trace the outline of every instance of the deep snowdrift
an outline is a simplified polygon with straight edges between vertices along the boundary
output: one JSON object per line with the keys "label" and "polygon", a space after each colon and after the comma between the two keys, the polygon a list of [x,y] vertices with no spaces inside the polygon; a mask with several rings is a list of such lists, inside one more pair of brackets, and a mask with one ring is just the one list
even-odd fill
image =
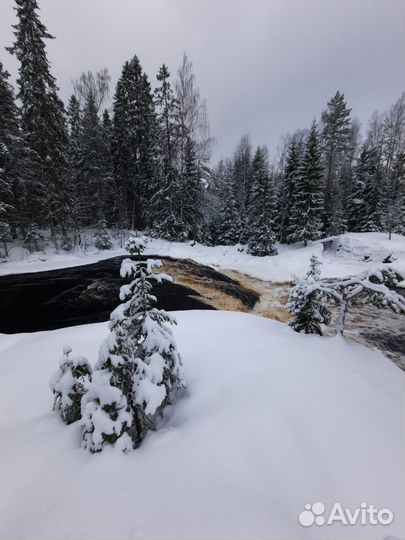
{"label": "deep snowdrift", "polygon": [[[238,312],[176,312],[179,325],[175,330],[189,385],[189,395],[178,403],[165,428],[148,436],[141,448],[127,456],[111,451],[92,456],[80,449],[78,425],[64,426],[51,411],[52,397],[47,385],[64,343],[72,344],[74,354],[84,354],[94,363],[99,345],[108,330],[105,323],[25,335],[0,335],[0,434],[0,539],[65,539],[69,538],[122,539],[143,538],[232,539],[367,538],[402,537],[405,529],[405,374],[382,355],[342,339],[300,335],[280,323]],[[344,526],[337,524],[302,528],[297,519],[306,503],[323,502],[328,509],[334,501],[355,510],[361,502],[391,509],[396,517],[390,526]]]}

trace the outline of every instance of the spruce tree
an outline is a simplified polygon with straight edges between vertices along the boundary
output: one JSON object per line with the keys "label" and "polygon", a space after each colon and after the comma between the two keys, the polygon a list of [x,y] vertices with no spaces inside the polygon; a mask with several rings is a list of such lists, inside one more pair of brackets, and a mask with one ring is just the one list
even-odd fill
{"label": "spruce tree", "polygon": [[248,245],[248,250],[250,254],[258,256],[274,255],[278,253],[275,244],[275,236],[272,227],[273,211],[270,178],[267,162],[267,150],[263,147],[258,147],[255,154],[252,164],[252,173],[251,190],[247,215],[249,236]]}
{"label": "spruce tree", "polygon": [[107,223],[105,218],[101,218],[98,222],[96,226],[95,241],[95,248],[103,250],[107,250],[112,248],[112,240],[109,232],[107,227]]}
{"label": "spruce tree", "polygon": [[0,239],[3,243],[7,256],[7,242],[11,236],[11,226],[16,226],[15,207],[15,188],[18,181],[17,152],[16,152],[20,137],[17,112],[12,89],[8,81],[9,74],[4,69],[0,61]]}
{"label": "spruce tree", "polygon": [[357,166],[355,168],[355,172],[354,183],[350,202],[349,219],[349,224],[350,230],[358,232],[367,232],[375,229],[373,223],[377,209],[378,197],[376,155],[373,149],[370,149],[366,143],[362,149]]}
{"label": "spruce tree", "polygon": [[87,98],[83,111],[80,150],[80,170],[79,174],[81,201],[81,209],[83,224],[87,226],[95,226],[98,221],[104,218],[103,211],[107,202],[107,195],[108,173],[106,169],[106,150],[103,137],[103,129],[97,111],[95,96],[90,93]]}
{"label": "spruce tree", "polygon": [[322,231],[323,187],[323,169],[321,161],[321,153],[315,120],[312,124],[306,143],[305,150],[302,159],[300,169],[300,173],[297,178],[292,195],[293,199],[290,220],[290,232],[288,236],[288,241],[295,242],[303,241],[306,247],[309,240],[314,240],[321,237]]}
{"label": "spruce tree", "polygon": [[159,178],[160,172],[159,163],[158,124],[153,93],[151,89],[151,85],[146,74],[144,73],[141,80],[141,98],[139,101],[139,117],[140,121],[139,138],[139,190],[140,196],[142,226],[152,227],[153,221],[153,208],[151,202],[152,198],[159,189]]}
{"label": "spruce tree", "polygon": [[252,171],[252,148],[250,138],[247,134],[243,135],[237,147],[233,157],[233,180],[235,188],[235,196],[239,214],[239,218],[241,229],[241,241],[245,242],[249,239],[248,220],[247,214],[250,202]]}
{"label": "spruce tree", "polygon": [[92,369],[87,359],[80,356],[71,358],[70,355],[73,349],[69,346],[63,346],[63,354],[59,363],[59,368],[52,376],[50,382],[50,387],[54,395],[54,410],[58,412],[65,423],[69,425],[81,418],[81,402],[83,395],[87,392],[91,379]]}
{"label": "spruce tree", "polygon": [[142,229],[149,218],[145,216],[144,205],[149,209],[150,191],[150,184],[156,181],[155,158],[156,121],[152,94],[149,81],[143,71],[138,58],[135,56],[125,63],[120,78],[117,83],[113,106],[114,111],[113,124],[113,148],[114,170],[118,190],[120,194],[120,216],[121,226]]}
{"label": "spruce tree", "polygon": [[182,217],[185,227],[188,232],[188,238],[195,241],[201,237],[201,232],[200,232],[202,217],[201,213],[203,193],[200,175],[200,170],[197,159],[196,153],[192,139],[188,138],[185,145],[184,168],[181,181],[182,181],[183,199]]}
{"label": "spruce tree", "polygon": [[292,316],[288,324],[291,328],[297,332],[303,332],[307,334],[315,334],[322,335],[322,324],[329,324],[331,317],[331,313],[326,304],[326,298],[322,291],[318,286],[320,278],[320,267],[321,263],[316,256],[312,256],[310,260],[310,266],[308,271],[303,279],[297,283],[295,287],[291,290],[287,307]]}
{"label": "spruce tree", "polygon": [[382,229],[389,233],[389,238],[391,238],[392,233],[405,234],[405,151],[401,151],[397,156],[393,169],[392,180],[391,184],[387,183],[386,190],[384,195],[385,206],[382,217]]}
{"label": "spruce tree", "polygon": [[170,72],[164,63],[160,68],[157,77],[159,85],[155,90],[155,104],[157,113],[159,142],[159,151],[161,166],[158,190],[152,199],[153,225],[154,233],[170,240],[187,240],[189,233],[183,217],[183,209],[185,194],[183,190],[181,174],[178,165],[178,139],[179,135],[178,114],[178,104],[173,92],[170,82]]}
{"label": "spruce tree", "polygon": [[221,245],[234,245],[239,243],[241,231],[239,216],[236,200],[234,186],[230,178],[230,182],[225,184],[225,186],[222,191],[222,204],[220,210],[220,222],[217,228],[216,235],[217,243]]}
{"label": "spruce tree", "polygon": [[75,95],[71,95],[67,109],[68,127],[68,152],[69,174],[69,179],[71,190],[71,216],[72,226],[74,233],[74,244],[78,242],[80,230],[85,221],[83,204],[84,200],[83,186],[81,180],[81,156],[82,158],[81,145],[83,140],[82,127],[82,115],[79,102]]}
{"label": "spruce tree", "polygon": [[38,5],[36,0],[15,0],[18,23],[14,25],[15,43],[7,50],[15,55],[20,64],[18,83],[19,91],[17,97],[21,103],[22,128],[26,142],[32,154],[31,172],[36,183],[31,188],[27,198],[29,202],[29,218],[31,222],[50,226],[54,243],[57,245],[56,233],[64,229],[70,212],[69,195],[66,179],[67,169],[67,136],[63,105],[58,96],[58,90],[55,79],[52,75],[46,53],[45,40],[53,38],[40,20],[38,14]]}
{"label": "spruce tree", "polygon": [[103,170],[103,202],[102,206],[99,210],[99,215],[106,220],[107,224],[112,225],[118,223],[118,211],[119,207],[118,200],[118,193],[114,177],[113,158],[113,129],[111,117],[107,109],[105,109],[102,116],[101,127],[101,141],[103,152],[102,168]]}
{"label": "spruce tree", "polygon": [[280,230],[279,234],[280,242],[287,243],[291,243],[291,235],[295,232],[294,219],[294,195],[296,192],[298,183],[300,183],[302,169],[301,165],[302,149],[300,142],[293,137],[288,145],[286,161],[280,192],[281,205]]}
{"label": "spruce tree", "polygon": [[[121,267],[121,276],[130,278],[130,283],[120,288],[120,299],[124,302],[111,313],[110,335],[101,347],[99,359],[96,368],[96,381],[100,376],[102,385],[98,381],[85,397],[83,404],[83,446],[93,452],[101,450],[105,444],[118,444],[122,450],[127,451],[139,445],[149,430],[154,429],[155,420],[165,406],[172,402],[177,391],[184,386],[181,362],[171,330],[168,325],[175,323],[174,319],[165,312],[154,307],[156,299],[151,293],[152,285],[170,277],[163,274],[157,274],[155,270],[162,266],[161,261],[152,260],[142,261],[135,261],[128,258],[123,261]],[[139,239],[132,235],[127,244],[127,249],[131,255],[139,257],[144,248]],[[99,423],[100,414],[103,422]],[[118,420],[119,426],[113,425]]]}

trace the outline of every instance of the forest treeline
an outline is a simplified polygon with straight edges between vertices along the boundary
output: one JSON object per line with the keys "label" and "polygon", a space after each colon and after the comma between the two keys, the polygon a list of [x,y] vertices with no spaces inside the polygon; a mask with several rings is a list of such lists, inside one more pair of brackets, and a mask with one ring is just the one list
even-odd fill
{"label": "forest treeline", "polygon": [[31,247],[41,244],[41,231],[49,229],[55,249],[71,249],[82,242],[82,232],[88,228],[97,229],[99,247],[109,247],[109,229],[137,229],[171,240],[193,240],[212,245],[247,243],[250,253],[257,255],[276,254],[276,241],[284,243],[307,242],[324,236],[351,231],[379,231],[404,233],[405,227],[405,99],[403,94],[385,113],[373,113],[365,133],[352,114],[343,93],[339,91],[329,100],[319,118],[308,127],[283,138],[277,153],[271,161],[266,146],[253,149],[248,135],[243,135],[232,157],[210,166],[212,144],[205,101],[201,97],[191,62],[186,54],[173,78],[165,64],[161,66],[152,85],[137,56],[126,61],[112,96],[112,108],[106,108],[110,87],[108,70],[84,73],[74,82],[72,95],[67,105],[62,102],[46,53],[46,40],[53,38],[41,22],[37,0],[15,0],[17,19],[14,29],[15,41],[7,50],[19,60],[19,71],[16,93],[9,82],[9,76],[0,61],[0,240],[7,252],[7,242],[18,239]]}

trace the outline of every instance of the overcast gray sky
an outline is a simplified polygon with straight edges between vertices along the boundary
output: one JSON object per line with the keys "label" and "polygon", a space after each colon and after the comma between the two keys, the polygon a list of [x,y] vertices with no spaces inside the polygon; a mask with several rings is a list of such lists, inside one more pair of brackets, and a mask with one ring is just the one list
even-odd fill
{"label": "overcast gray sky", "polygon": [[[82,71],[109,68],[114,86],[125,60],[137,54],[153,85],[158,67],[165,61],[174,76],[184,50],[191,58],[202,94],[207,100],[212,133],[217,139],[215,158],[231,154],[241,135],[250,131],[254,144],[267,143],[273,156],[281,135],[308,126],[314,117],[318,117],[327,100],[339,89],[344,92],[355,116],[364,124],[375,109],[382,110],[397,99],[405,87],[405,0],[38,0],[42,20],[56,39],[48,42],[48,54],[64,100],[72,93],[71,79],[79,76]],[[14,78],[17,68],[15,61],[3,48],[13,42],[11,26],[15,21],[14,0],[0,0],[0,58]]]}

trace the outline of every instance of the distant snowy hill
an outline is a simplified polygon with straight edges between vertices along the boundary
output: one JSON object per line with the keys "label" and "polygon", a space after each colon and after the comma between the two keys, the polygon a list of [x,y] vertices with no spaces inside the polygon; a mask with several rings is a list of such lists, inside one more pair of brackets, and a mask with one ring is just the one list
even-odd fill
{"label": "distant snowy hill", "polygon": [[[0,539],[116,539],[295,539],[316,538],[363,539],[402,538],[405,527],[405,428],[403,417],[405,402],[405,374],[383,355],[342,339],[300,335],[281,323],[239,312],[177,312],[178,325],[174,332],[183,358],[190,393],[175,406],[163,429],[148,436],[140,448],[127,456],[110,450],[94,456],[81,451],[78,425],[65,426],[51,410],[53,398],[47,385],[65,343],[72,344],[75,354],[84,354],[94,363],[100,343],[108,331],[105,323],[39,333],[0,336],[0,400],[1,414],[0,475]],[[363,502],[393,511],[395,518],[391,525],[343,526],[339,524],[304,527],[297,520],[306,504],[319,501],[329,508],[335,501],[354,509]]]}

